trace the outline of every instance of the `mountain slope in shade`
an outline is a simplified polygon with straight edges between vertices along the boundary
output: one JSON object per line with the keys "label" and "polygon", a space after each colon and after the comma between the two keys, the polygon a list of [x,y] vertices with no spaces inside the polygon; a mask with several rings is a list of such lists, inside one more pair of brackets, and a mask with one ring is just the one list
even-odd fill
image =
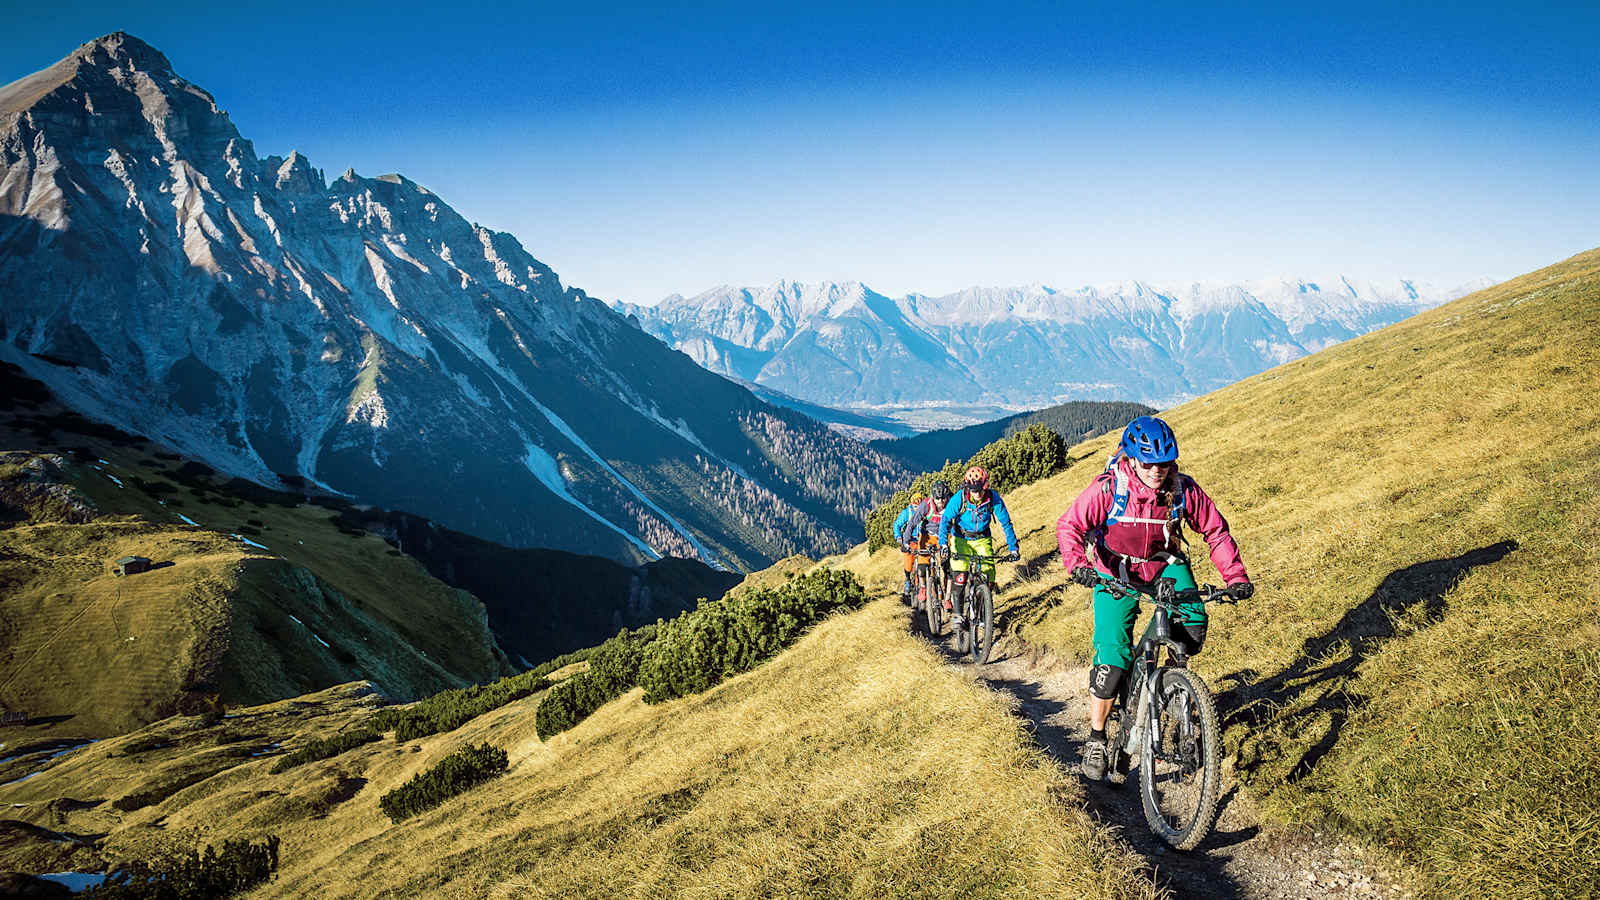
{"label": "mountain slope in shade", "polygon": [[691,298],[673,295],[655,307],[618,305],[650,331],[707,367],[808,401],[846,408],[867,409],[989,402],[1019,407],[1042,406],[1069,400],[1124,400],[1163,405],[1221,387],[1281,363],[1397,321],[1483,285],[1445,291],[1408,281],[1374,285],[1337,277],[1329,281],[1272,280],[1230,285],[1194,284],[1176,289],[1135,282],[1064,292],[1041,286],[1005,289],[973,288],[939,298],[915,294],[892,300],[857,282],[806,284],[784,281],[763,289],[720,287]]}
{"label": "mountain slope in shade", "polygon": [[886,458],[701,369],[558,277],[508,236],[469,222],[424,187],[396,174],[366,179],[349,170],[331,183],[301,155],[259,157],[208,93],[177,76],[164,55],[119,32],[84,45],[57,65],[0,89],[0,354],[50,385],[61,398],[90,415],[152,436],[233,474],[269,483],[278,474],[299,476],[366,502],[416,512],[456,529],[508,545],[557,547],[636,561],[674,554],[739,568],[798,552],[827,553],[855,537],[860,515],[903,474]]}

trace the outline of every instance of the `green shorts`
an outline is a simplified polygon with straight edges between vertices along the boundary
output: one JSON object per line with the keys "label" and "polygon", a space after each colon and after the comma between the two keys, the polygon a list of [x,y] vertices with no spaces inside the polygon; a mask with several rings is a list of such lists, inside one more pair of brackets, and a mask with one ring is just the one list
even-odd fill
{"label": "green shorts", "polygon": [[[1139,597],[1119,597],[1103,587],[1095,587],[1093,597],[1093,644],[1095,665],[1112,665],[1127,671],[1132,660],[1133,646],[1132,636],[1139,610]],[[1198,653],[1204,639],[1207,617],[1203,602],[1194,601],[1177,605],[1184,615],[1181,623],[1178,616],[1173,617],[1173,636],[1186,646],[1191,654]],[[1186,559],[1167,565],[1159,577],[1174,578],[1178,591],[1195,589],[1197,585],[1191,569]]]}
{"label": "green shorts", "polygon": [[992,536],[984,536],[968,540],[952,534],[950,538],[952,549],[950,564],[951,570],[957,572],[966,572],[969,568],[969,561],[956,555],[960,553],[969,553],[991,558],[980,564],[981,571],[990,582],[994,581],[996,576],[996,566],[992,558],[994,554]]}

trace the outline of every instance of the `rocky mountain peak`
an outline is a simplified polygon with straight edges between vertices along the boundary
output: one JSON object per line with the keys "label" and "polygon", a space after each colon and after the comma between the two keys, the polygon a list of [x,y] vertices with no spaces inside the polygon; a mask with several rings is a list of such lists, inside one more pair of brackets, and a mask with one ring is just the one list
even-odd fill
{"label": "rocky mountain peak", "polygon": [[79,60],[90,65],[107,69],[117,68],[137,70],[153,76],[173,77],[173,71],[170,61],[161,52],[137,37],[122,31],[116,31],[80,46],[74,54]]}
{"label": "rocky mountain peak", "polygon": [[297,151],[292,151],[288,157],[269,156],[263,162],[264,176],[272,182],[278,191],[288,194],[324,194],[327,188],[322,171],[311,166],[309,160]]}
{"label": "rocky mountain peak", "polygon": [[205,91],[174,74],[165,55],[121,32],[84,45],[50,68],[0,89],[0,284],[0,357],[35,373],[88,415],[162,440],[232,476],[314,484],[515,546],[552,546],[636,561],[667,555],[694,556],[721,565],[755,566],[798,551],[816,556],[844,548],[866,510],[905,476],[893,461],[774,406],[691,363],[561,280],[512,236],[470,223],[433,192],[398,174],[361,177],[351,168],[331,184],[299,153],[259,158]]}

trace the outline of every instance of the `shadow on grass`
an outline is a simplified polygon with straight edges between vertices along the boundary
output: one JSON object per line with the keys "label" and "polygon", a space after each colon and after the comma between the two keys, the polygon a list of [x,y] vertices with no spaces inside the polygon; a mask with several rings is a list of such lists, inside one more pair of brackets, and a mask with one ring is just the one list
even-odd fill
{"label": "shadow on grass", "polygon": [[[1518,548],[1516,541],[1506,540],[1452,557],[1415,564],[1389,574],[1366,600],[1350,610],[1325,634],[1306,640],[1297,659],[1281,673],[1259,681],[1256,671],[1246,670],[1222,677],[1235,685],[1217,696],[1225,732],[1238,725],[1254,730],[1272,721],[1286,726],[1289,733],[1300,733],[1326,714],[1329,720],[1325,732],[1301,755],[1286,777],[1291,784],[1307,776],[1335,746],[1349,717],[1368,702],[1368,698],[1347,689],[1362,663],[1395,635],[1394,619],[1421,605],[1423,627],[1439,622],[1446,611],[1445,594],[1474,568],[1495,563]],[[1263,764],[1265,755],[1279,748],[1274,742],[1265,739],[1240,751],[1235,768],[1246,778]],[[1315,693],[1315,699],[1307,705],[1304,700]]]}

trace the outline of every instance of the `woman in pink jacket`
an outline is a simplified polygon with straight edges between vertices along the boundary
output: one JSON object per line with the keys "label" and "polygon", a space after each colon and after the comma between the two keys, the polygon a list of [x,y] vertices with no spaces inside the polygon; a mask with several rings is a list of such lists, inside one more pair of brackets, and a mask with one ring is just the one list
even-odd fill
{"label": "woman in pink jacket", "polygon": [[[1127,425],[1116,457],[1059,519],[1056,527],[1062,561],[1076,582],[1094,588],[1094,658],[1090,676],[1090,739],[1083,750],[1083,773],[1093,781],[1103,778],[1107,762],[1105,728],[1118,688],[1132,660],[1132,632],[1138,613],[1138,598],[1121,598],[1099,585],[1103,576],[1111,576],[1151,590],[1157,577],[1173,578],[1179,591],[1197,586],[1185,552],[1184,523],[1205,538],[1211,560],[1237,600],[1251,596],[1253,588],[1225,519],[1198,484],[1177,470],[1178,446],[1170,427],[1160,419],[1143,415]],[[1199,653],[1205,637],[1206,615],[1203,603],[1180,604],[1183,617],[1174,616],[1173,633],[1190,654]]]}

